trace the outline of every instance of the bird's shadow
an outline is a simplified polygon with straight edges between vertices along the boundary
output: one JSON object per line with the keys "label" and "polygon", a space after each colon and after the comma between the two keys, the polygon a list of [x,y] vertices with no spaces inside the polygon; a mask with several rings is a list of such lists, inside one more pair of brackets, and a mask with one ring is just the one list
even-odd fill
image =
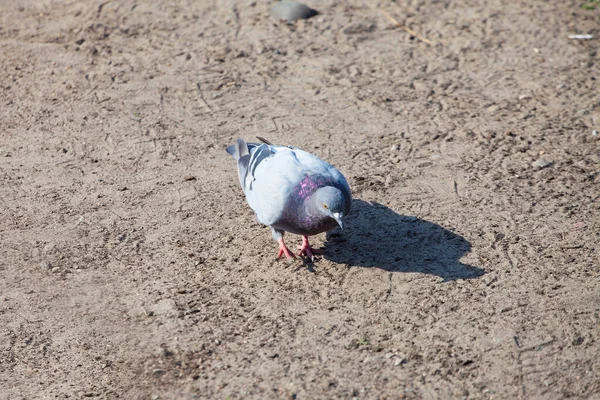
{"label": "bird's shadow", "polygon": [[353,200],[351,213],[344,220],[346,227],[343,232],[337,229],[328,232],[325,247],[325,259],[351,266],[374,267],[393,272],[417,272],[439,276],[446,281],[477,278],[485,273],[483,269],[461,263],[460,258],[472,249],[470,243],[462,237],[438,225],[416,217],[402,215],[381,204],[357,200]]}

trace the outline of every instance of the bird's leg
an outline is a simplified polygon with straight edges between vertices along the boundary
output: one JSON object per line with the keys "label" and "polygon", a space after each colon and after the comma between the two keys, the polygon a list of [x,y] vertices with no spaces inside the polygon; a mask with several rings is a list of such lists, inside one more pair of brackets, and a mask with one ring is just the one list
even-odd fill
{"label": "bird's leg", "polygon": [[289,259],[295,258],[294,254],[291,252],[285,244],[283,238],[283,231],[276,229],[271,227],[272,233],[273,238],[279,243],[279,250],[276,259],[278,259],[283,255],[285,254],[286,258]]}
{"label": "bird's leg", "polygon": [[295,257],[295,255],[288,249],[283,240],[283,238],[282,238],[278,240],[279,246],[279,250],[276,259],[279,259],[284,253],[286,257],[288,259],[296,258]]}
{"label": "bird's leg", "polygon": [[317,254],[321,254],[324,252],[323,251],[319,249],[315,249],[311,247],[308,240],[308,236],[303,236],[303,240],[302,245],[298,248],[300,248],[300,252],[297,254],[300,256],[304,254],[305,255],[312,260],[314,260],[314,255]]}

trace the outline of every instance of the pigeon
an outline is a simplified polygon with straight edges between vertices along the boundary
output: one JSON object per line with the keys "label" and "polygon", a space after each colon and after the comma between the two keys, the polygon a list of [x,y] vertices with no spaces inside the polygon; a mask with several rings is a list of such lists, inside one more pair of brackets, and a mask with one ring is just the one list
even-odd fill
{"label": "pigeon", "polygon": [[242,139],[238,139],[236,144],[228,146],[226,151],[237,160],[239,180],[248,204],[256,214],[257,221],[271,228],[272,235],[279,245],[277,260],[284,254],[288,260],[296,257],[286,245],[283,238],[285,232],[302,235],[303,239],[298,256],[305,256],[314,261],[315,255],[320,252],[312,248],[307,237],[327,231],[338,226],[343,229],[343,219],[350,211],[352,199],[350,188],[345,178],[336,168],[312,154],[291,146],[274,145],[264,138],[256,137],[263,143],[247,143]]}

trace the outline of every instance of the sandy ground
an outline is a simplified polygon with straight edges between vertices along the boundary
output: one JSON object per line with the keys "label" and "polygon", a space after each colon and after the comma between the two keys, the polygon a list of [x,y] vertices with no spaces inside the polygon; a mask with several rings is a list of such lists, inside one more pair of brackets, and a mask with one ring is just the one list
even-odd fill
{"label": "sandy ground", "polygon": [[[583,1],[436,0],[416,1],[307,1],[322,14],[290,26],[272,19],[267,1],[64,1],[0,0],[0,399],[13,399],[374,398],[563,399],[600,397],[600,135],[600,101],[598,45],[600,10],[583,10]],[[238,137],[253,139],[256,135],[309,150],[336,165],[348,178],[356,198],[345,229],[314,238],[327,254],[312,265],[274,261],[277,247],[268,229],[257,224],[238,187],[235,164],[223,149]],[[434,43],[430,46],[393,25],[383,10]],[[568,40],[573,33],[594,33],[594,41]]]}

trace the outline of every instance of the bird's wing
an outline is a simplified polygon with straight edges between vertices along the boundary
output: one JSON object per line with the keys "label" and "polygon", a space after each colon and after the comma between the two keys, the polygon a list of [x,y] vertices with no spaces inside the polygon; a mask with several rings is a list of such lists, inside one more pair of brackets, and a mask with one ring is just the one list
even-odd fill
{"label": "bird's wing", "polygon": [[272,225],[281,219],[288,199],[293,189],[305,175],[305,170],[294,153],[294,150],[284,146],[277,146],[261,144],[251,154],[248,171],[244,181],[244,191],[250,207],[256,212],[258,220],[265,225]]}
{"label": "bird's wing", "polygon": [[253,179],[248,180],[248,175],[252,176],[253,172],[258,164],[264,159],[272,155],[273,151],[268,146],[254,143],[247,143],[242,139],[238,139],[236,143],[227,147],[225,150],[237,160],[238,168],[238,174],[241,186],[244,191],[246,191],[246,185],[252,182]]}

